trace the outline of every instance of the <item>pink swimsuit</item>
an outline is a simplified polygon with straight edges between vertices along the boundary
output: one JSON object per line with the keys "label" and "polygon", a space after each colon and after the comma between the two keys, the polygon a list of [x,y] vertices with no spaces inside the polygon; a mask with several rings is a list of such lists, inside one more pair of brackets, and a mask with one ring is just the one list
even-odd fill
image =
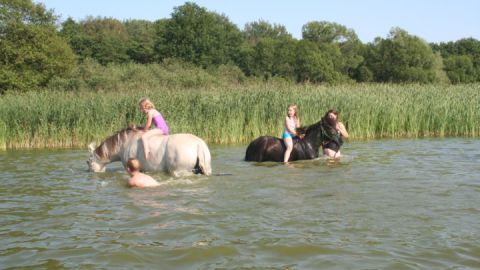
{"label": "pink swimsuit", "polygon": [[157,128],[161,129],[164,135],[168,135],[169,133],[169,128],[166,122],[161,114],[162,113],[157,113],[152,119],[152,121],[156,127]]}

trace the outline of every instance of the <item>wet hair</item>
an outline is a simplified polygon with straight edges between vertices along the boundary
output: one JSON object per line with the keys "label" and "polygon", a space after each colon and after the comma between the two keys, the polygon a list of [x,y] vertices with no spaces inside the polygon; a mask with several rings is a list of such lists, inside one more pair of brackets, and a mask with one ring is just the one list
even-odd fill
{"label": "wet hair", "polygon": [[141,108],[151,109],[155,109],[155,107],[153,103],[147,98],[144,98],[140,99],[139,103],[138,103]]}
{"label": "wet hair", "polygon": [[[325,114],[322,119],[322,122],[326,124],[330,128],[334,130],[336,129],[336,125],[338,121],[338,112],[335,108],[331,108],[333,109],[328,110]],[[337,119],[334,119],[330,117],[329,116],[330,113],[337,115]]]}
{"label": "wet hair", "polygon": [[330,127],[334,129],[336,129],[337,120],[332,118],[327,116],[325,116],[322,120]]}
{"label": "wet hair", "polygon": [[130,158],[129,160],[128,158],[127,164],[127,168],[131,171],[139,171],[141,167],[139,162],[138,160],[134,158]]}
{"label": "wet hair", "polygon": [[328,116],[328,114],[332,113],[336,115],[338,119],[339,112],[334,108],[333,108],[331,109],[330,109],[325,113],[324,118],[327,118]]}

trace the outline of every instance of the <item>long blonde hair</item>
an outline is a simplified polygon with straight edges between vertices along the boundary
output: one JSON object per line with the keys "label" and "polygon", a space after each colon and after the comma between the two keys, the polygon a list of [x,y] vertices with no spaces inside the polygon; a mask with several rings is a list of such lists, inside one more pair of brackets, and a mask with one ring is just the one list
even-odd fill
{"label": "long blonde hair", "polygon": [[140,99],[139,103],[138,103],[141,108],[144,108],[149,110],[150,109],[155,109],[155,107],[153,103],[147,98],[144,98]]}
{"label": "long blonde hair", "polygon": [[292,116],[294,116],[298,119],[299,119],[298,108],[297,104],[293,103],[292,103],[288,105],[287,108],[287,117],[288,115],[288,110],[289,108],[293,108],[294,110],[294,115]]}

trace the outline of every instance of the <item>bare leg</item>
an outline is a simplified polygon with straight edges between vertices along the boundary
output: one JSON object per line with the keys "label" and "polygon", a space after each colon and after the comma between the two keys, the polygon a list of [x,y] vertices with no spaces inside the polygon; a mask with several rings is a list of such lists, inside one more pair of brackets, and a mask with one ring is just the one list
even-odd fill
{"label": "bare leg", "polygon": [[286,146],[286,150],[284,154],[284,163],[287,163],[290,157],[290,155],[292,151],[293,147],[293,143],[292,138],[285,138],[284,141]]}
{"label": "bare leg", "polygon": [[160,129],[153,129],[146,131],[141,137],[144,149],[144,156],[145,160],[147,160],[149,159],[150,151],[148,141],[150,138],[156,135],[163,135],[163,131]]}

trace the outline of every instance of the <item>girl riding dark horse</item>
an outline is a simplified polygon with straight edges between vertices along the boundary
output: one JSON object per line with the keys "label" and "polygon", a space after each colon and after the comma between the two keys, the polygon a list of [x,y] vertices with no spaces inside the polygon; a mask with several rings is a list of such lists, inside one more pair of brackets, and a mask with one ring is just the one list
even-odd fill
{"label": "girl riding dark horse", "polygon": [[[318,158],[319,154],[319,149],[325,141],[332,141],[340,146],[343,143],[340,136],[335,131],[335,121],[325,117],[318,122],[306,128],[302,128],[304,131],[304,138],[295,137],[293,140],[294,145],[290,157],[289,161],[302,160]],[[284,157],[285,145],[282,139],[270,136],[261,136],[250,143],[246,150],[245,161],[257,161],[255,162],[269,161],[282,162]]]}

